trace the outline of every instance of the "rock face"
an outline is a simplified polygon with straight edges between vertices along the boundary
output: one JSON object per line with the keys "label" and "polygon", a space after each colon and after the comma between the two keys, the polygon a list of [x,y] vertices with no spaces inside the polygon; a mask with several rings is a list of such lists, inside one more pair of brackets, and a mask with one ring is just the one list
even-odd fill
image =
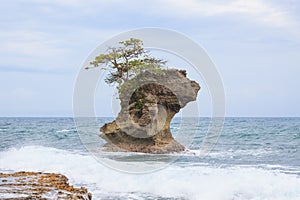
{"label": "rock face", "polygon": [[11,174],[6,174],[0,173],[0,199],[19,200],[31,200],[35,199],[48,200],[56,199],[65,200],[92,200],[92,195],[88,192],[86,188],[76,188],[68,184],[68,179],[64,175],[58,174],[49,173],[33,172],[19,172]]}
{"label": "rock face", "polygon": [[106,124],[100,128],[101,133],[100,136],[108,142],[103,148],[108,151],[128,151],[150,153],[166,153],[183,151],[185,148],[174,139],[170,131],[170,123],[175,114],[179,112],[188,102],[196,100],[197,94],[200,88],[199,84],[191,80],[186,77],[186,71],[182,70],[175,70],[167,70],[162,73],[145,72],[128,81],[122,88],[120,93],[121,109],[115,121]]}

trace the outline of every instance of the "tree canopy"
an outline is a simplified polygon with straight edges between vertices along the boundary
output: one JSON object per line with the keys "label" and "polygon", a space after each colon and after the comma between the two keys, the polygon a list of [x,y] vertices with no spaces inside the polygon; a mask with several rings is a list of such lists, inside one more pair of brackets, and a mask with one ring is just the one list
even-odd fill
{"label": "tree canopy", "polygon": [[142,40],[134,38],[129,38],[131,39],[119,42],[119,47],[108,47],[107,53],[101,54],[96,56],[94,60],[90,62],[90,66],[84,68],[87,69],[101,67],[101,68],[109,71],[109,73],[105,79],[105,82],[109,84],[117,83],[120,85],[131,79],[136,76],[136,75],[145,71],[152,71],[156,72],[163,69],[161,67],[167,62],[164,60],[155,58],[151,56],[149,52],[144,49]]}

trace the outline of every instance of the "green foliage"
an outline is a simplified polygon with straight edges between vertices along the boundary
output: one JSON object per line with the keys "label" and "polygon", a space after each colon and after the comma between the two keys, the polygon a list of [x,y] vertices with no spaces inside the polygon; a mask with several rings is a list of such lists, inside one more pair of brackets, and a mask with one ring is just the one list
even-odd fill
{"label": "green foliage", "polygon": [[130,80],[139,74],[146,71],[151,71],[155,73],[160,73],[164,70],[160,67],[166,63],[166,61],[152,57],[143,47],[143,42],[140,40],[135,38],[131,38],[120,42],[118,47],[110,47],[107,49],[107,53],[96,56],[94,60],[90,62],[91,67],[90,65],[84,69],[96,68],[104,65],[104,69],[109,71],[109,73],[105,79],[105,83],[112,84],[117,83],[120,90],[122,86],[126,81]]}
{"label": "green foliage", "polygon": [[144,104],[142,100],[140,99],[138,99],[135,103],[135,107],[136,109],[141,110],[143,108]]}

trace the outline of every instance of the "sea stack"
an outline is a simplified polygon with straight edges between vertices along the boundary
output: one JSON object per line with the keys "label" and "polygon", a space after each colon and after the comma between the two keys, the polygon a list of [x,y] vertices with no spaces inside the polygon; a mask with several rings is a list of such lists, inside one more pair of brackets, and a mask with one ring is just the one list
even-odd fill
{"label": "sea stack", "polygon": [[138,75],[119,88],[119,96],[121,103],[121,109],[116,119],[112,122],[106,124],[100,128],[101,134],[99,136],[108,142],[104,146],[104,150],[109,151],[126,151],[161,154],[162,153],[168,153],[184,151],[185,147],[176,141],[173,137],[170,130],[170,123],[175,114],[179,112],[188,102],[195,101],[200,87],[198,83],[187,78],[187,74],[185,70],[169,69],[159,73],[150,72],[146,71]]}

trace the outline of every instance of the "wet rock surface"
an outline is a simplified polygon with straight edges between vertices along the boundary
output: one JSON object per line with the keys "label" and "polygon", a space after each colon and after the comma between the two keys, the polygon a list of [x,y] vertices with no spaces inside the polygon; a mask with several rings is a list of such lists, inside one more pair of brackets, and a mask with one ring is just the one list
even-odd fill
{"label": "wet rock surface", "polygon": [[55,199],[64,200],[91,200],[92,196],[85,187],[76,188],[68,184],[68,178],[63,175],[59,174],[50,173],[32,172],[16,172],[18,173],[8,174],[0,173],[0,199],[11,200],[50,200]]}
{"label": "wet rock surface", "polygon": [[116,119],[112,122],[106,124],[100,128],[101,133],[100,136],[108,142],[104,146],[104,150],[111,151],[126,151],[150,153],[167,153],[184,151],[185,147],[176,141],[173,137],[170,130],[170,123],[175,114],[179,112],[188,102],[196,100],[197,94],[200,89],[199,84],[191,80],[186,77],[186,70],[167,70],[163,73],[156,73],[146,72],[139,75],[126,83],[127,88],[120,92],[121,110]]}

